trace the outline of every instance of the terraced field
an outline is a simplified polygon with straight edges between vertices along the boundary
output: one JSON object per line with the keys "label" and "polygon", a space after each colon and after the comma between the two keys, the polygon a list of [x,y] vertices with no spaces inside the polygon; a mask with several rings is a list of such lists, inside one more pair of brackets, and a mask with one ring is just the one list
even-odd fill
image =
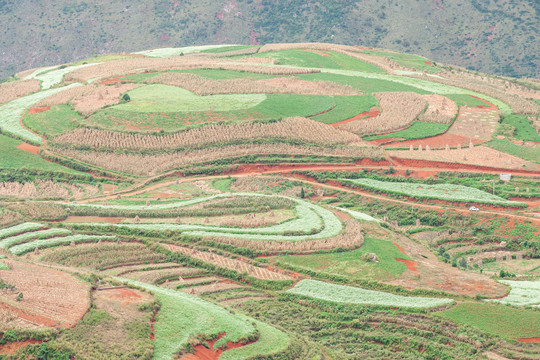
{"label": "terraced field", "polygon": [[[69,64],[27,70],[0,84],[0,327],[0,358],[96,359],[101,358],[212,360],[264,359],[297,360],[356,359],[538,359],[538,262],[540,223],[535,215],[540,209],[537,119],[540,111],[537,80],[497,77],[439,64],[418,55],[343,45],[311,43],[293,44],[187,46],[99,56]],[[69,13],[84,3],[65,8]]]}

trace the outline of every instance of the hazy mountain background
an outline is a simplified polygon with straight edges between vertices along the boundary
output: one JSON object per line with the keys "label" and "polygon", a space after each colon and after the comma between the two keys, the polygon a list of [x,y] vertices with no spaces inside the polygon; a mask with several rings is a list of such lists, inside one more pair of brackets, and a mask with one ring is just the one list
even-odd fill
{"label": "hazy mountain background", "polygon": [[540,2],[536,0],[386,0],[347,1],[343,0],[193,0],[116,0],[112,2],[101,0],[70,1],[66,0],[0,0],[0,78],[27,68],[68,62],[103,53],[128,52],[164,46],[175,47],[198,44],[230,43],[249,44],[280,42],[328,42],[386,48],[419,54],[440,62],[454,64],[480,71],[513,76],[539,77],[539,24]]}

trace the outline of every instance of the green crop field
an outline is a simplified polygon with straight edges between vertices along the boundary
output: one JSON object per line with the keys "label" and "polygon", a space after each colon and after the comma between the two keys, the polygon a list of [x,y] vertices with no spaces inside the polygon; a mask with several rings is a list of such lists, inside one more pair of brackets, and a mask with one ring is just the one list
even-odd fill
{"label": "green crop field", "polygon": [[515,127],[514,137],[521,140],[529,141],[540,142],[540,136],[537,132],[532,126],[526,115],[510,115],[512,116],[507,116],[503,119],[502,124],[507,124]]}
{"label": "green crop field", "polygon": [[394,307],[413,308],[426,308],[443,306],[452,304],[454,300],[441,298],[409,297],[371,290],[348,286],[333,284],[310,279],[301,281],[294,287],[286,292],[290,293],[310,297],[317,299],[333,302],[352,304],[374,305]]}
{"label": "green crop field", "polygon": [[459,106],[477,107],[478,106],[487,106],[487,104],[483,101],[472,96],[464,94],[446,94],[445,96],[456,103]]}
{"label": "green crop field", "polygon": [[358,186],[371,190],[384,192],[399,195],[409,196],[420,199],[436,199],[448,201],[494,204],[504,205],[514,207],[522,207],[526,204],[507,200],[495,195],[473,188],[460,185],[446,184],[439,184],[433,185],[418,183],[387,182],[370,179],[356,179],[352,180],[344,179],[340,179]]}
{"label": "green crop field", "polygon": [[312,119],[328,124],[332,124],[340,121],[349,119],[357,115],[368,111],[373,107],[378,105],[378,101],[375,97],[368,95],[363,96],[334,96],[336,107],[330,111],[313,117]]}
{"label": "green crop field", "polygon": [[277,51],[261,53],[254,55],[257,57],[272,58],[276,60],[279,64],[302,67],[339,69],[379,73],[385,73],[385,71],[376,66],[343,54],[332,51],[327,51],[319,53],[312,52],[305,50],[284,50],[280,51]]}
{"label": "green crop field", "polygon": [[494,335],[512,339],[537,337],[540,332],[540,312],[534,310],[520,309],[502,305],[471,303],[462,303],[448,310],[438,313],[436,315],[458,323],[472,326]]}
{"label": "green crop field", "polygon": [[203,96],[198,96],[186,90],[177,87],[157,84],[155,85],[149,85],[135,89],[129,92],[132,101],[127,103],[114,106],[114,108],[124,111],[149,113],[150,112],[180,112],[227,111],[241,110],[251,108],[259,104],[267,98],[264,94],[215,95]]}
{"label": "green crop field", "polygon": [[369,50],[363,50],[364,53],[368,54],[372,54],[388,58],[392,60],[397,63],[397,64],[406,68],[413,68],[419,71],[437,72],[442,71],[433,65],[428,63],[429,61],[428,59],[414,54],[399,53],[379,51]]}
{"label": "green crop field", "polygon": [[380,139],[398,138],[408,140],[425,138],[435,136],[443,133],[449,129],[450,124],[443,124],[433,123],[418,121],[414,121],[411,126],[404,130],[391,133],[385,135],[375,136],[368,136],[363,139],[368,141]]}
{"label": "green crop field", "polygon": [[[395,260],[396,258],[408,260],[411,258],[400,252],[398,248],[390,241],[374,238],[369,236],[365,238],[363,246],[359,249],[351,251],[323,254],[299,255],[294,255],[280,256],[279,261],[284,263],[319,272],[337,275],[346,277],[352,281],[369,279],[386,280],[397,278],[406,270],[405,264]],[[375,254],[379,262],[370,262],[363,259],[363,255],[369,253]]]}
{"label": "green crop field", "polygon": [[487,146],[500,151],[513,155],[522,159],[538,163],[540,163],[540,149],[537,147],[527,147],[514,144],[508,140],[494,139],[487,143]]}
{"label": "green crop field", "polygon": [[27,114],[24,116],[23,123],[26,127],[39,134],[49,137],[54,137],[74,129],[82,119],[81,115],[75,111],[68,105],[51,106],[51,109],[44,112],[32,114]]}

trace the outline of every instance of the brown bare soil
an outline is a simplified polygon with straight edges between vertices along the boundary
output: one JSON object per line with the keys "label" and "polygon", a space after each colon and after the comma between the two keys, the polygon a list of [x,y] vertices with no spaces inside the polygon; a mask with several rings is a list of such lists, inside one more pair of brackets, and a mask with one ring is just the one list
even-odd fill
{"label": "brown bare soil", "polygon": [[540,337],[535,337],[537,338],[526,338],[516,339],[517,341],[527,343],[540,343]]}
{"label": "brown bare soil", "polygon": [[[393,158],[417,160],[423,160],[428,161],[423,167],[440,167],[440,162],[446,162],[448,168],[455,167],[460,169],[485,167],[501,169],[508,169],[532,171],[540,171],[539,165],[519,158],[515,156],[484,146],[476,146],[472,148],[468,148],[445,150],[424,151],[414,150],[398,150],[388,151],[388,154]],[[434,163],[430,166],[429,162],[439,162],[438,166]],[[402,160],[395,162],[405,165]],[[416,167],[422,163],[415,163]]]}
{"label": "brown bare soil", "polygon": [[39,147],[25,143],[22,143],[16,147],[19,149],[33,154],[39,155]]}
{"label": "brown bare soil", "polygon": [[428,101],[428,107],[424,113],[420,115],[419,120],[428,122],[448,124],[450,123],[458,111],[458,107],[456,103],[449,99],[443,96],[435,94],[428,95],[422,95],[422,97]]}
{"label": "brown bare soil", "polygon": [[454,134],[464,136],[473,139],[490,140],[498,125],[499,113],[497,109],[493,110],[490,104],[488,107],[479,107],[473,108],[464,106],[460,107],[458,114],[455,121],[447,132],[450,134]]}
{"label": "brown bare soil", "polygon": [[102,108],[120,103],[121,99],[120,98],[122,94],[143,85],[141,84],[122,84],[118,83],[113,86],[92,86],[86,89],[82,95],[74,97],[71,102],[75,110],[83,114],[88,115]]}
{"label": "brown bare soil", "polygon": [[[14,285],[18,289],[14,292],[5,291],[0,294],[1,307],[13,310],[18,317],[32,323],[50,327],[68,328],[74,326],[85,313],[89,306],[88,291],[88,285],[66,273],[46,267],[21,262],[13,260],[3,260],[12,270],[0,270],[0,276],[7,283]],[[23,293],[23,300],[18,302],[15,300],[19,293]]]}
{"label": "brown bare soil", "polygon": [[374,94],[378,101],[382,109],[382,113],[376,117],[347,122],[339,126],[340,128],[360,135],[369,134],[379,134],[403,129],[409,126],[412,122],[416,120],[421,113],[425,109],[427,102],[423,97],[415,93],[403,93],[405,92],[395,93],[387,92]]}
{"label": "brown bare soil", "polygon": [[41,82],[32,78],[31,80],[22,80],[6,82],[0,84],[0,103],[5,103],[26,95],[39,91],[41,87]]}
{"label": "brown bare soil", "polygon": [[268,269],[251,265],[246,261],[248,260],[242,258],[234,259],[220,255],[174,245],[163,245],[168,249],[175,252],[180,252],[218,266],[234,270],[240,273],[246,273],[250,276],[264,280],[292,280],[293,278],[279,271],[272,271]]}
{"label": "brown bare soil", "polygon": [[211,79],[188,73],[164,73],[146,80],[150,83],[155,83],[180,87],[188,90],[198,95],[228,94],[253,93],[278,94],[322,95],[361,95],[362,93],[349,86],[323,81],[308,81],[290,77],[280,77],[268,79],[254,80],[246,78],[241,79],[219,80]]}
{"label": "brown bare soil", "polygon": [[[419,243],[397,234],[401,249],[412,258],[415,263],[417,271],[404,272],[400,278],[395,280],[389,281],[390,284],[403,286],[408,289],[427,288],[436,290],[440,290],[455,294],[474,296],[478,294],[490,297],[495,297],[505,295],[507,291],[507,287],[498,283],[487,276],[480,274],[460,270],[438,260],[432,252]],[[406,261],[395,259],[402,262]]]}
{"label": "brown bare soil", "polygon": [[[363,141],[358,136],[342,130],[329,128],[327,125],[308,118],[294,117],[270,124],[250,123],[224,125],[214,124],[169,135],[154,135],[132,134],[85,128],[79,128],[55,138],[55,142],[79,146],[87,146],[97,149],[105,148],[110,149],[171,149],[212,144],[217,144],[256,138],[270,138],[299,139],[310,143],[327,144],[337,144],[358,143]],[[366,142],[364,146],[370,146]]]}
{"label": "brown bare soil", "polygon": [[414,271],[418,271],[416,266],[416,262],[411,260],[407,260],[398,258],[395,258],[396,261],[401,262],[405,264],[408,270]]}

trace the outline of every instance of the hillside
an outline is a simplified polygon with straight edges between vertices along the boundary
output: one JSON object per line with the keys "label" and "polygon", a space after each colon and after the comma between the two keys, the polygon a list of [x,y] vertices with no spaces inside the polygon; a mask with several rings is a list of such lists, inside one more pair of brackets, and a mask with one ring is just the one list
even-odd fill
{"label": "hillside", "polygon": [[494,74],[518,77],[539,77],[539,6],[537,1],[490,0],[465,2],[452,0],[405,1],[309,1],[305,2],[260,0],[252,1],[223,0],[219,1],[202,0],[195,2],[171,0],[158,0],[130,3],[123,1],[106,4],[96,0],[74,1],[62,0],[44,3],[28,0],[15,1],[3,0],[0,4],[0,79],[27,68],[71,62],[95,55],[113,52],[130,52],[162,46],[178,47],[196,44],[263,44],[281,42],[325,42],[383,48],[422,55],[436,61]]}
{"label": "hillside", "polygon": [[0,359],[74,359],[241,360],[454,359],[465,360],[509,358],[538,360],[540,341],[540,82],[492,76],[434,62],[424,57],[373,48],[325,43],[266,44],[264,45],[212,45],[154,49],[129,53],[100,55],[71,63],[23,70],[0,84],[0,320]]}

